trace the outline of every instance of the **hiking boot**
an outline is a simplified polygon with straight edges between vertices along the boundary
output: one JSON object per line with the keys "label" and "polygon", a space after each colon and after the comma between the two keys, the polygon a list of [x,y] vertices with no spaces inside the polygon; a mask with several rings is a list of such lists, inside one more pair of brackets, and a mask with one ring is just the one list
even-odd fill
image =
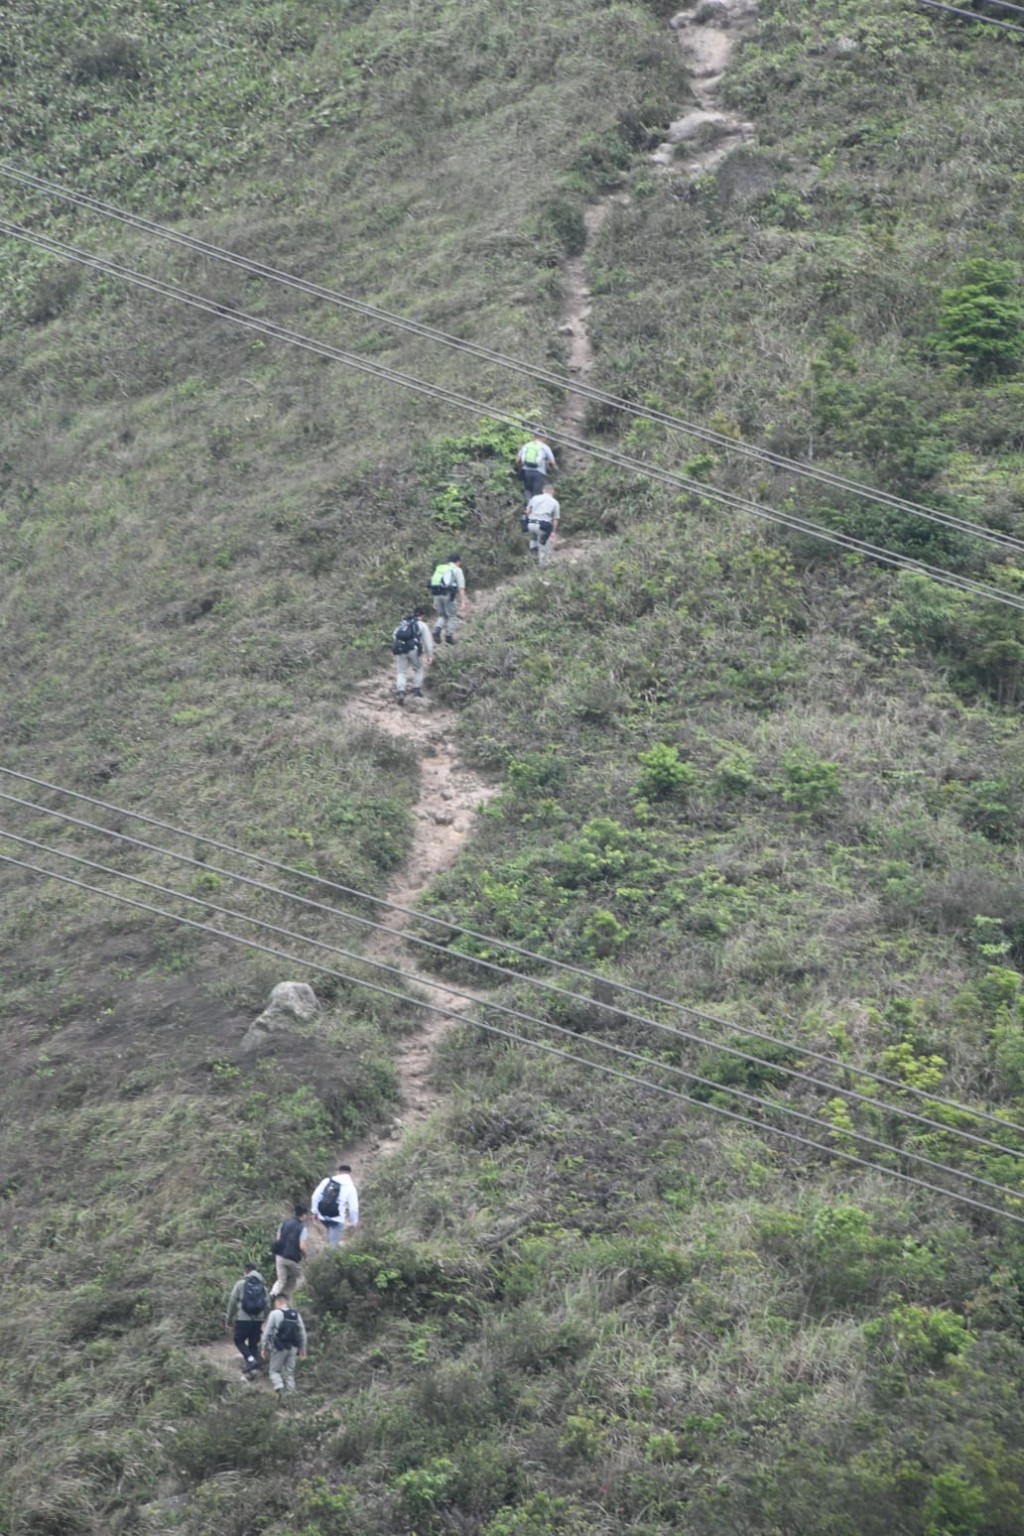
{"label": "hiking boot", "polygon": [[414,697],[421,698],[423,697],[423,689],[419,687],[414,687],[412,691]]}
{"label": "hiking boot", "polygon": [[440,643],[442,632],[442,626],[436,625],[433,631],[433,638],[435,643]]}
{"label": "hiking boot", "polygon": [[454,645],[456,642],[455,638],[450,635],[446,635],[445,640],[448,645]]}
{"label": "hiking boot", "polygon": [[404,693],[398,693],[396,697],[396,702],[398,706],[404,706],[405,701],[405,697]]}

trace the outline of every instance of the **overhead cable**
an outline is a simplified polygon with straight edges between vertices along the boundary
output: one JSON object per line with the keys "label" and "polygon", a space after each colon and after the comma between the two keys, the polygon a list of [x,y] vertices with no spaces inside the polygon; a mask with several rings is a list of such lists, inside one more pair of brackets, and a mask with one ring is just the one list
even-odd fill
{"label": "overhead cable", "polygon": [[[824,1155],[855,1163],[879,1173],[895,1176],[937,1193],[1022,1224],[1024,1217],[890,1167],[853,1154],[765,1121],[757,1120],[657,1083],[651,1079],[562,1051],[547,1044],[468,1017],[461,1011],[443,1007],[330,967],[322,963],[295,956],[276,948],[180,915],[125,895],[1,853],[0,860],[33,873],[65,883],[168,919],[178,924],[210,934],[219,939],[238,944],[332,975],[356,985],[464,1022],[482,1030],[512,1039],[531,1048],[546,1051],[573,1061],[580,1065],[626,1079],[649,1090],[661,1092],[740,1122],[759,1131],[766,1131],[811,1148]],[[930,1166],[953,1177],[990,1188],[1016,1201],[1024,1198],[1021,1192],[980,1178],[957,1168],[854,1132],[844,1129],[841,1136],[875,1146],[896,1157]],[[729,1088],[730,1095],[810,1123],[834,1135],[834,1129],[829,1124],[776,1103],[760,1099],[741,1090]],[[591,1037],[585,1037],[588,1044],[631,1059],[642,1061],[652,1069],[664,1072],[674,1072],[699,1083],[702,1079],[665,1063],[658,1063]],[[212,904],[178,891],[167,890],[135,876],[124,875],[121,871],[106,868],[106,873],[135,882],[208,908]],[[531,1019],[529,1015],[519,1015],[524,1019],[540,1024],[551,1032],[579,1039],[578,1035],[562,1027]],[[74,862],[100,869],[105,868],[75,856],[46,849]],[[237,913],[246,921],[275,932],[288,932]],[[18,843],[46,847],[8,833],[3,834]],[[438,988],[450,995],[461,995],[446,985]],[[318,943],[298,935],[290,935],[305,943]],[[720,1092],[723,1085],[708,1081],[709,1085]],[[412,982],[422,986],[420,978],[411,975]],[[385,971],[396,969],[372,962]],[[482,1005],[491,1010],[496,1006],[489,1002]],[[370,963],[356,956],[362,964]]]}
{"label": "overhead cable", "polygon": [[956,531],[1017,552],[1024,551],[1024,541],[1004,532],[947,514],[802,461],[796,460],[662,411],[602,391],[580,379],[519,360],[384,309],[194,237],[1,162],[0,177],[91,211],[200,254],[291,288],[376,322],[429,340],[640,419],[650,421],[737,455],[744,456]]}
{"label": "overhead cable", "polygon": [[[522,982],[565,1001],[576,1002],[672,1037],[756,1066],[839,1097],[882,1111],[889,1117],[927,1127],[951,1139],[958,1140],[1017,1159],[1024,1159],[1024,1151],[920,1114],[900,1104],[879,1101],[877,1097],[753,1053],[596,998],[589,997],[535,977],[529,977],[488,960],[468,957],[470,965],[507,979]],[[1,800],[104,837],[245,885],[316,912],[412,943],[445,956],[446,947],[418,936],[402,934],[387,925],[263,882],[214,864],[59,811],[21,797],[0,793]],[[898,1080],[848,1067],[844,1069],[902,1091],[905,1085]],[[767,1036],[758,1037],[805,1055],[798,1042]],[[948,1101],[951,1108],[968,1117],[974,1112],[965,1104]],[[74,857],[48,845],[27,840],[30,846],[42,847],[61,856]],[[184,895],[184,899],[211,909],[210,901]],[[365,959],[331,944],[330,948],[351,958]],[[446,983],[431,979],[429,985],[447,988]],[[239,912],[231,914],[247,921],[256,921]],[[124,878],[137,878],[124,872],[117,872]],[[15,835],[0,828],[0,835]],[[743,1026],[733,1025],[733,1029],[740,1033]],[[501,941],[495,937],[492,944],[499,946]],[[157,889],[166,893],[166,888],[158,885]]]}
{"label": "overhead cable", "polygon": [[[0,764],[1,774],[192,841],[257,865],[420,922],[457,937],[468,938],[535,964],[632,996],[704,1023],[773,1045],[789,1043],[805,1057],[906,1094],[922,1102],[970,1114],[973,1119],[998,1126],[1002,1130],[1024,1135],[1024,1126],[961,1103],[848,1062],[796,1042],[780,1042],[779,1037],[724,1018],[550,956],[543,955],[508,941],[363,891],[165,821],[40,778]],[[459,958],[514,980],[542,984],[528,974],[459,952]],[[582,1001],[647,1023],[647,1018],[588,997]],[[405,931],[401,936],[405,942],[448,953],[447,949]],[[341,916],[339,909],[295,897],[306,904]],[[352,919],[394,934],[396,930],[352,915]],[[551,988],[565,997],[579,996],[560,988]],[[42,807],[44,813],[60,817],[64,814]]]}
{"label": "overhead cable", "polygon": [[[917,4],[928,9],[944,12],[982,24],[994,26],[1024,36],[1024,28],[997,18],[989,17],[976,12],[967,10],[944,3],[939,0],[916,0]],[[1018,7],[1009,7],[1014,10]]]}
{"label": "overhead cable", "polygon": [[[49,252],[246,329],[289,344],[460,409],[518,426],[519,418],[508,411],[436,385],[204,297],[45,236],[38,235],[19,224],[0,219],[0,232]],[[630,457],[564,433],[552,434],[553,439],[591,457],[748,514],[867,558],[928,577],[938,583],[1024,612],[1024,598],[828,528],[804,518],[759,503],[673,471]]]}

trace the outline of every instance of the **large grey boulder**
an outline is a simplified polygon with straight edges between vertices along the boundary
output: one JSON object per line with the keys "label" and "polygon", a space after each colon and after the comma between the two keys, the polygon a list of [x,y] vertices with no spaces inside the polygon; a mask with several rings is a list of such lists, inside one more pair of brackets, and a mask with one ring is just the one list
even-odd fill
{"label": "large grey boulder", "polygon": [[273,988],[267,1006],[261,1014],[250,1026],[241,1043],[242,1051],[251,1051],[265,1045],[273,1034],[285,1031],[296,1021],[303,1022],[313,1017],[319,1010],[319,1003],[313,990],[308,984],[299,982],[281,982]]}

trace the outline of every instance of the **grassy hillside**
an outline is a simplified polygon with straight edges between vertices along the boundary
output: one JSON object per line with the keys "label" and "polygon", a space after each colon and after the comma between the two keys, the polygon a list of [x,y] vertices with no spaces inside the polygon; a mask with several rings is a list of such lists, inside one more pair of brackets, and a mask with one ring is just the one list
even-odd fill
{"label": "grassy hillside", "polygon": [[[422,905],[490,939],[455,938],[431,964],[448,978],[520,945],[713,1013],[704,1044],[609,1017],[600,980],[561,1000],[521,980],[490,987],[492,1025],[513,1005],[573,1031],[575,1053],[602,1062],[602,1040],[639,1052],[667,1087],[703,1079],[697,1108],[466,1028],[446,1040],[437,1069],[445,1110],[367,1179],[362,1238],[313,1267],[305,1309],[313,1344],[292,1414],[221,1380],[204,1355],[235,1272],[338,1147],[387,1122],[396,1109],[395,1043],[418,1025],[412,1005],[310,970],[324,1010],[254,1062],[238,1045],[285,963],[233,944],[221,903],[276,926],[296,921],[286,896],[230,883],[191,836],[164,839],[198,861],[182,873],[155,851],[3,801],[9,830],[197,898],[162,902],[220,937],[0,864],[3,1018],[0,1215],[11,1283],[0,1350],[0,1531],[9,1536],[122,1532],[662,1536],[1016,1536],[1024,1516],[1024,1263],[1018,1226],[897,1181],[779,1140],[786,1108],[824,1115],[831,1146],[857,1153],[857,1131],[1018,1190],[1018,1158],[954,1140],[965,1113],[912,1129],[897,1117],[919,1087],[1003,1117],[1012,1154],[1024,1109],[1024,915],[1021,612],[893,573],[603,466],[562,476],[565,530],[594,540],[576,563],[525,573],[504,430],[4,240],[0,246],[0,625],[3,764],[379,896],[409,856],[420,764],[390,733],[342,728],[343,703],[383,665],[391,626],[456,539],[475,587],[504,589],[432,678],[435,697],[459,713],[464,754],[502,785],[471,844]],[[579,250],[588,199],[623,191],[587,252],[595,383],[1024,539],[1021,52],[1014,37],[867,0],[829,9],[765,0],[720,89],[756,138],[698,181],[653,172],[646,153],[693,101],[662,6],[574,0],[552,12],[502,4],[58,3],[30,0],[0,19],[3,160],[490,347],[557,365],[566,258]],[[4,217],[533,419],[558,419],[558,394],[2,182]],[[594,407],[587,428],[606,442],[1021,594],[1020,564],[985,545]],[[839,1057],[866,1101],[826,1101],[783,1069],[813,1070],[815,1051]],[[0,851],[108,888],[114,878],[4,839]],[[745,1066],[712,1048],[728,1027],[771,1038]],[[305,934],[359,948],[352,925],[308,911]],[[61,801],[59,808],[147,839],[135,823]],[[55,808],[54,796],[3,775],[0,791]]]}

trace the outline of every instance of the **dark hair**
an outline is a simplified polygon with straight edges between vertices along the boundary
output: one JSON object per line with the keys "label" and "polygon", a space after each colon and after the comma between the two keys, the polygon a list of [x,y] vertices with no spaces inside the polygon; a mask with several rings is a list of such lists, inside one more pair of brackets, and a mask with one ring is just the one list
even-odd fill
{"label": "dark hair", "polygon": [[351,1166],[346,1163],[339,1163],[337,1170],[346,1173],[351,1173]]}
{"label": "dark hair", "polygon": [[461,555],[458,553],[454,553],[449,556],[449,563],[461,563]]}
{"label": "dark hair", "polygon": [[308,1207],[304,1204],[296,1204],[293,1208],[295,1218],[302,1218],[308,1214]]}
{"label": "dark hair", "polygon": [[418,605],[413,610],[412,617],[417,618],[422,618],[425,611],[423,607]]}
{"label": "dark hair", "polygon": [[250,1262],[246,1262],[243,1266],[244,1272],[248,1274],[256,1271],[257,1266]]}
{"label": "dark hair", "polygon": [[286,1306],[290,1306],[291,1299],[284,1291],[278,1293],[275,1299],[279,1302],[283,1302]]}

